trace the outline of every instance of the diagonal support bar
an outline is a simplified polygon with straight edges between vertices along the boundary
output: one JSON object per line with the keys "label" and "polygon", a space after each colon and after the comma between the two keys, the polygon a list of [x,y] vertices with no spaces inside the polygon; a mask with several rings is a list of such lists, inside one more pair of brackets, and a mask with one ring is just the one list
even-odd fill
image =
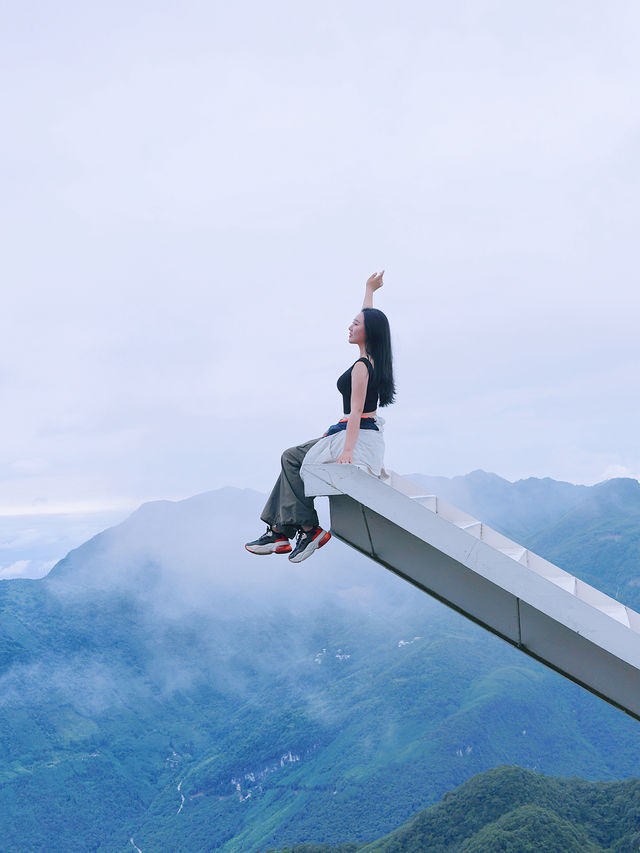
{"label": "diagonal support bar", "polygon": [[433,495],[427,495],[408,479],[394,474],[385,482],[355,466],[334,463],[306,465],[303,469],[306,495],[329,495],[332,533],[420,589],[640,721],[640,614],[571,575]]}

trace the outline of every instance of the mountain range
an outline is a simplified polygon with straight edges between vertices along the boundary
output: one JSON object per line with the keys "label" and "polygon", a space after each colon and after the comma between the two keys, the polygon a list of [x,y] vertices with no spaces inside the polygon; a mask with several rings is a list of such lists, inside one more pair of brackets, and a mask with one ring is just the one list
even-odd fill
{"label": "mountain range", "polygon": [[[635,722],[480,629],[335,540],[298,567],[282,557],[259,558],[245,552],[241,543],[254,536],[263,496],[253,491],[228,488],[182,501],[145,504],[123,523],[98,534],[57,564],[44,579],[0,582],[0,833],[6,850],[183,851],[253,851],[304,843],[332,845],[373,843],[477,774],[505,764],[552,775],[611,781],[640,774],[640,740]],[[566,569],[633,606],[640,587],[640,487],[636,481],[612,480],[592,488],[532,479],[513,484],[482,472],[449,481],[425,477],[422,484]]]}

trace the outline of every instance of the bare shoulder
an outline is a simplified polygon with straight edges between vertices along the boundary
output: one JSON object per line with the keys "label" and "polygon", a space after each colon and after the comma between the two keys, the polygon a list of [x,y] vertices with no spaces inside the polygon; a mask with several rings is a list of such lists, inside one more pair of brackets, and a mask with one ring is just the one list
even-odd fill
{"label": "bare shoulder", "polygon": [[352,376],[354,380],[364,381],[368,381],[369,375],[369,369],[366,364],[362,361],[357,361],[354,365],[352,369]]}

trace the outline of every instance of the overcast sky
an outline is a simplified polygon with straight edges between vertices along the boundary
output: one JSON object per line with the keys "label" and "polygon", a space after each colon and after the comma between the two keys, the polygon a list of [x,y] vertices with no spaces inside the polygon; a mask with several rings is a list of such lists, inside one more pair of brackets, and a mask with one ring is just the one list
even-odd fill
{"label": "overcast sky", "polygon": [[118,509],[153,497],[179,498],[228,484],[268,491],[278,470],[280,450],[318,435],[341,415],[335,379],[358,355],[347,343],[347,327],[359,308],[367,275],[384,266],[386,283],[377,303],[390,317],[396,357],[397,404],[386,411],[387,466],[399,471],[455,476],[480,467],[510,479],[541,475],[582,483],[640,474],[638,227],[640,188],[640,6],[635,0],[340,2],[85,2],[25,3],[4,3],[1,35],[2,309],[0,313],[0,514]]}

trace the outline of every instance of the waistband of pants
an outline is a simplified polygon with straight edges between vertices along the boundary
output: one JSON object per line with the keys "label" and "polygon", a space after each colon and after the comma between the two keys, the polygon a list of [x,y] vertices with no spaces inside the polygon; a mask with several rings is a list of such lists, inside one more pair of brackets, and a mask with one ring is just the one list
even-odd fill
{"label": "waistband of pants", "polygon": [[[349,418],[345,417],[335,424],[329,427],[329,429],[324,433],[323,437],[329,436],[346,429]],[[361,416],[360,421],[360,429],[367,429],[379,431],[375,417],[369,416]]]}

